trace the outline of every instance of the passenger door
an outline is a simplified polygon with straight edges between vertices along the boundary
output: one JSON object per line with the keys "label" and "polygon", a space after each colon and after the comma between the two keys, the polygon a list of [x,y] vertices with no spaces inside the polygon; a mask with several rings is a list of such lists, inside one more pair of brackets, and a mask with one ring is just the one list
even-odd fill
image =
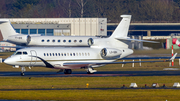
{"label": "passenger door", "polygon": [[37,61],[37,56],[36,58],[37,54],[36,51],[32,50],[30,51],[31,55],[31,59],[30,66],[34,66],[35,65]]}

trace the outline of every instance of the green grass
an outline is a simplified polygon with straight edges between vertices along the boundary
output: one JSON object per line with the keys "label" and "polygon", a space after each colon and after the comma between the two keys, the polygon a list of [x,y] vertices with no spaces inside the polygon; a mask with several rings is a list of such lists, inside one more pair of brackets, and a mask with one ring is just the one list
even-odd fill
{"label": "green grass", "polygon": [[177,101],[180,99],[179,92],[180,94],[180,90],[54,90],[52,91],[1,91],[0,94],[0,98],[3,99],[8,99],[31,100],[50,100],[67,101],[89,101],[111,101],[167,101]]}
{"label": "green grass", "polygon": [[130,83],[135,82],[137,83],[138,87],[142,87],[146,84],[151,87],[152,83],[158,83],[161,87],[164,83],[168,87],[172,87],[173,83],[176,82],[180,81],[180,76],[154,76],[140,77],[136,76],[138,77],[53,77],[55,78],[47,77],[48,78],[43,77],[39,78],[37,77],[33,77],[30,79],[27,77],[1,77],[0,80],[0,89],[51,89],[51,88],[53,84],[54,89],[59,88],[77,88],[76,90],[27,90],[5,91],[0,91],[0,99],[8,99],[29,100],[82,100],[118,100],[125,101],[130,100],[141,101],[139,100],[145,101],[143,100],[150,101],[163,101],[167,100],[174,101],[180,99],[179,92],[180,94],[180,90],[160,89],[144,89],[146,90],[140,89],[133,90],[129,89],[123,90],[124,89],[116,90],[94,90],[90,89],[82,90],[78,90],[78,88],[82,88],[86,88],[86,83],[89,83],[89,88],[120,88],[124,83],[128,88],[130,84]]}
{"label": "green grass", "polygon": [[179,82],[180,80],[180,76],[139,76],[135,76],[131,77],[43,77],[37,78],[39,77],[32,77],[30,80],[29,77],[0,77],[0,89],[48,89],[52,87],[52,84],[54,88],[86,88],[86,84],[89,83],[89,88],[120,88],[124,84],[127,86],[131,85],[130,84],[130,83],[135,82],[137,83],[139,87],[144,87],[145,84],[147,84],[147,86],[151,86],[153,82],[154,83],[159,83],[160,86],[163,86],[163,84],[167,84],[165,85],[171,88],[174,83],[175,82]]}

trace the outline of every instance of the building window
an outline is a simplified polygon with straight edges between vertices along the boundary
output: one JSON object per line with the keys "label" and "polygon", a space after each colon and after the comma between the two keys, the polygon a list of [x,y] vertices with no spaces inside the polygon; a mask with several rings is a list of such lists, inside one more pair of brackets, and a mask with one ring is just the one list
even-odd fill
{"label": "building window", "polygon": [[47,29],[47,34],[45,35],[49,36],[53,36],[54,34],[53,33],[53,29]]}
{"label": "building window", "polygon": [[16,33],[20,33],[20,29],[15,29]]}
{"label": "building window", "polygon": [[28,29],[21,29],[21,34],[28,34]]}
{"label": "building window", "polygon": [[63,30],[63,35],[68,36],[70,36],[70,30],[66,29],[68,30]]}
{"label": "building window", "polygon": [[30,29],[30,34],[37,34],[37,29]]}
{"label": "building window", "polygon": [[38,29],[38,34],[42,34],[40,35],[45,36],[45,29]]}

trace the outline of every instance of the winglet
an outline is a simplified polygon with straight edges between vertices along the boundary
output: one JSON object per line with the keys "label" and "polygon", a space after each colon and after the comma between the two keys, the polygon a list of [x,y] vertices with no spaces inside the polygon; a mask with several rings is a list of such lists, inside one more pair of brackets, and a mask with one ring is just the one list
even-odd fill
{"label": "winglet", "polygon": [[175,53],[170,59],[170,60],[174,60],[177,55],[177,53]]}

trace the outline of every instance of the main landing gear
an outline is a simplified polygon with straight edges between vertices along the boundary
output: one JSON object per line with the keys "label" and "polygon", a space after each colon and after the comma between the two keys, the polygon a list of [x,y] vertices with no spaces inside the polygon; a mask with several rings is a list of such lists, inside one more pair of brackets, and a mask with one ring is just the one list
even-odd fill
{"label": "main landing gear", "polygon": [[95,71],[92,67],[88,67],[87,72],[87,74],[95,74],[93,73],[98,71],[96,69]]}
{"label": "main landing gear", "polygon": [[72,72],[72,70],[70,69],[65,69],[64,72],[64,74],[71,74]]}

